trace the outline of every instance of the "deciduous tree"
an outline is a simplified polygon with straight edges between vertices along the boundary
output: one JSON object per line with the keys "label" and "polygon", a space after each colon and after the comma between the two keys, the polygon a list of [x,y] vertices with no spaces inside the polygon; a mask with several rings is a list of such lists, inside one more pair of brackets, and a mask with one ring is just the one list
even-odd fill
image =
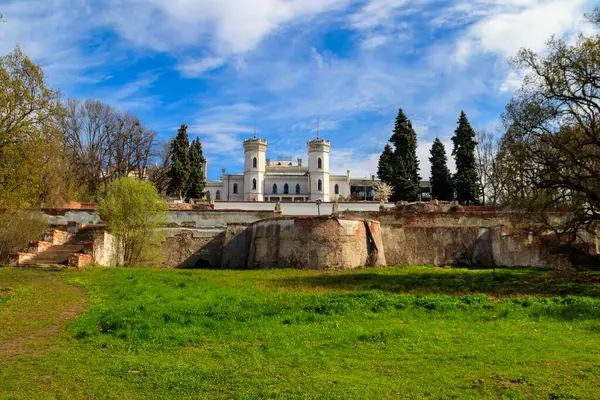
{"label": "deciduous tree", "polygon": [[52,168],[52,164],[47,164],[57,143],[60,143],[60,132],[58,122],[62,112],[59,92],[48,87],[42,69],[23,54],[20,48],[16,47],[13,52],[0,58],[0,209],[8,209],[38,204],[46,183],[43,179],[45,170]]}
{"label": "deciduous tree", "polygon": [[[600,34],[588,36],[581,35],[575,43],[571,44],[554,37],[549,40],[543,57],[527,49],[522,49],[513,61],[513,66],[525,75],[522,86],[508,105],[503,116],[507,131],[503,139],[504,150],[516,161],[513,183],[519,187],[516,191],[523,205],[533,211],[568,211],[569,218],[557,220],[549,226],[564,237],[575,240],[582,227],[595,233],[600,217],[600,45]],[[598,9],[588,18],[596,27],[600,26],[600,12]]]}
{"label": "deciduous tree", "polygon": [[101,218],[108,223],[108,227],[118,240],[123,261],[125,266],[139,265],[143,262],[153,261],[147,259],[148,250],[157,240],[157,228],[167,220],[167,204],[161,198],[152,183],[129,177],[122,177],[108,184],[107,189],[99,201],[97,210]]}

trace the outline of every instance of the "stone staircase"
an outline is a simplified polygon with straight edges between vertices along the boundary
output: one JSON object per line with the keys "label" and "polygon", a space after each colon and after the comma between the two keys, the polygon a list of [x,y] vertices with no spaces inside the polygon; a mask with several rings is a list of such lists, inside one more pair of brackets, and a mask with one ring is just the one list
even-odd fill
{"label": "stone staircase", "polygon": [[46,234],[46,241],[49,237],[50,242],[44,242],[46,246],[37,246],[46,249],[37,252],[29,253],[17,253],[17,261],[13,263],[17,266],[36,266],[40,267],[57,266],[81,266],[82,263],[87,264],[93,263],[93,258],[91,255],[93,249],[94,231],[97,227],[93,225],[80,227],[76,234],[69,234],[68,238],[64,243],[56,244],[50,244],[53,240],[53,230]]}

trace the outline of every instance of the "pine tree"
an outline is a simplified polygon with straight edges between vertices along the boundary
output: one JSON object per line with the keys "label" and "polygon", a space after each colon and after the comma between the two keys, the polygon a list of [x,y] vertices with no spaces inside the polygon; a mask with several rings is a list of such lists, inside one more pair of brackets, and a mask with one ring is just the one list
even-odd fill
{"label": "pine tree", "polygon": [[187,196],[191,198],[203,198],[205,183],[204,175],[205,159],[202,152],[202,146],[198,137],[192,143],[190,149],[190,161],[191,165],[188,185]]}
{"label": "pine tree", "polygon": [[181,125],[176,137],[171,144],[171,162],[169,172],[169,180],[168,193],[174,196],[178,196],[182,200],[185,196],[187,192],[187,187],[190,169],[189,139],[188,138],[186,125]]}
{"label": "pine tree", "polygon": [[380,179],[393,187],[394,191],[392,198],[395,201],[401,200],[412,201],[418,199],[420,191],[420,180],[418,162],[416,154],[417,144],[416,134],[411,123],[400,108],[395,122],[393,134],[390,139],[392,146],[387,145],[380,158],[379,165],[379,173]]}
{"label": "pine tree", "polygon": [[475,149],[477,144],[475,137],[475,132],[469,123],[465,113],[462,111],[458,122],[458,126],[452,139],[454,146],[452,154],[455,158],[457,171],[454,178],[457,200],[465,205],[476,204],[479,196],[479,189],[476,165]]}
{"label": "pine tree", "polygon": [[432,196],[435,199],[446,201],[454,200],[454,193],[453,184],[451,175],[447,165],[447,155],[443,144],[437,137],[433,143],[430,153],[432,155],[429,159],[431,163],[431,174]]}
{"label": "pine tree", "polygon": [[386,144],[383,152],[380,157],[378,165],[378,175],[381,180],[391,186],[392,179],[394,175],[393,169],[393,165],[394,157],[393,150],[390,144]]}

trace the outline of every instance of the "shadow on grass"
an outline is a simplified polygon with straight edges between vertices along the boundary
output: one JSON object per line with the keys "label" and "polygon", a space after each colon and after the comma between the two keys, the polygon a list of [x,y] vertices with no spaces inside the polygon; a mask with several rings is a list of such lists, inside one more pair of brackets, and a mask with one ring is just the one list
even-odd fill
{"label": "shadow on grass", "polygon": [[305,287],[332,290],[348,290],[353,291],[378,290],[396,293],[411,293],[459,295],[481,293],[502,297],[526,295],[545,296],[563,296],[572,295],[581,296],[600,297],[600,274],[589,272],[581,273],[571,276],[557,276],[551,272],[541,270],[523,269],[503,269],[499,270],[483,269],[443,269],[418,272],[400,269],[396,274],[385,270],[360,273],[324,275],[288,278],[281,281],[284,286],[297,287]]}

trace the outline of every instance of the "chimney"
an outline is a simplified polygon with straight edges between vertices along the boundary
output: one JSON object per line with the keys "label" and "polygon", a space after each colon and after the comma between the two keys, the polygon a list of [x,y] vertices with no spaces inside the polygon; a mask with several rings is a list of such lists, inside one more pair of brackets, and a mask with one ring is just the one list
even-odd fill
{"label": "chimney", "polygon": [[269,166],[270,164],[270,158],[266,158],[266,165]]}
{"label": "chimney", "polygon": [[298,158],[297,160],[298,162],[298,166],[302,166],[302,158]]}
{"label": "chimney", "polygon": [[375,175],[372,175],[372,179],[374,182],[375,178]]}
{"label": "chimney", "polygon": [[226,174],[226,169],[224,168],[222,168],[222,176],[223,178]]}
{"label": "chimney", "polygon": [[208,161],[206,160],[204,161],[203,170],[203,177],[206,182],[207,179],[207,173]]}

